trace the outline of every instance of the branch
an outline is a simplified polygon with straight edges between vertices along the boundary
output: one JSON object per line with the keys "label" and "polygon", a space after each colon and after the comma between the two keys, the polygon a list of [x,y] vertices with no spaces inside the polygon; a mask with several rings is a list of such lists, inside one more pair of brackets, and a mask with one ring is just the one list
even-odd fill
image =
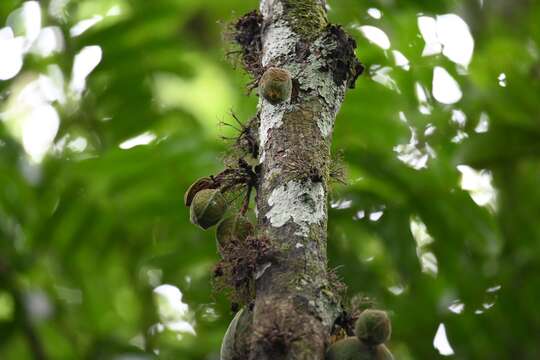
{"label": "branch", "polygon": [[[276,258],[271,264],[263,263],[257,271],[255,307],[253,313],[253,332],[250,359],[323,359],[333,325],[341,310],[340,298],[328,279],[326,250],[327,234],[327,202],[331,141],[335,118],[343,101],[345,93],[357,77],[360,65],[354,54],[355,42],[339,27],[328,24],[324,3],[319,0],[261,0],[262,20],[261,35],[246,37],[252,39],[261,39],[260,67],[267,71],[261,78],[260,93],[263,89],[259,104],[259,150],[260,174],[257,191],[258,232],[268,238]],[[293,85],[291,98],[286,77],[269,77],[269,71],[291,75]]]}

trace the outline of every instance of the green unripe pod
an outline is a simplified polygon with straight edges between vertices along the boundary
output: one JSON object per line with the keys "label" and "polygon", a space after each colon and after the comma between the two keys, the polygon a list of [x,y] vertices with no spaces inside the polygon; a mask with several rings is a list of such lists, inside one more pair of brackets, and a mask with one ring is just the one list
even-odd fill
{"label": "green unripe pod", "polygon": [[239,215],[236,215],[225,218],[219,224],[217,228],[216,234],[216,238],[218,245],[222,247],[233,242],[241,243],[245,242],[246,238],[254,233],[254,227],[245,216]]}
{"label": "green unripe pod", "polygon": [[388,341],[391,335],[391,324],[386,312],[379,310],[368,309],[361,313],[355,325],[355,333],[358,339],[370,346],[382,344],[387,341]]}
{"label": "green unripe pod", "polygon": [[343,339],[336,342],[329,347],[326,354],[325,360],[393,360],[393,357],[389,350],[383,345],[374,346],[370,346],[362,342],[357,337],[350,337]]}
{"label": "green unripe pod", "polygon": [[250,342],[250,336],[252,332],[252,324],[253,312],[245,308],[239,311],[235,316],[228,327],[223,339],[220,352],[220,360],[229,360],[244,359],[249,352]]}
{"label": "green unripe pod", "polygon": [[289,100],[292,92],[292,83],[291,74],[286,70],[275,67],[269,67],[262,76],[259,83],[259,95],[263,97],[272,104],[275,105],[285,101]]}
{"label": "green unripe pod", "polygon": [[190,219],[192,223],[199,226],[205,230],[219,222],[225,214],[227,207],[226,200],[218,189],[205,189],[198,192],[194,197],[190,207]]}
{"label": "green unripe pod", "polygon": [[371,358],[364,356],[365,352],[366,346],[361,343],[357,338],[353,337],[349,337],[338,341],[333,344],[328,348],[325,359],[328,360],[367,360]]}
{"label": "green unripe pod", "polygon": [[377,357],[375,358],[378,360],[394,360],[394,356],[393,355],[387,347],[383,344],[376,346]]}
{"label": "green unripe pod", "polygon": [[213,188],[214,184],[213,180],[209,177],[203,177],[194,182],[188,189],[185,193],[184,196],[184,202],[185,206],[189,207],[191,204],[193,199],[198,192],[204,189],[208,189]]}

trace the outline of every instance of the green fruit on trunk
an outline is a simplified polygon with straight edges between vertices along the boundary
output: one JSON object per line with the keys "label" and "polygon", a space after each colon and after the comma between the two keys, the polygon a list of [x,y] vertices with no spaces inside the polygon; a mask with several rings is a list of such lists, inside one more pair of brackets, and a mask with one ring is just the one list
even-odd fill
{"label": "green fruit on trunk", "polygon": [[261,96],[269,102],[275,105],[285,101],[289,100],[292,92],[292,83],[291,74],[286,70],[275,67],[269,67],[262,76],[259,83],[259,95]]}
{"label": "green fruit on trunk", "polygon": [[229,325],[223,339],[220,352],[220,360],[231,360],[246,359],[249,352],[250,344],[250,336],[252,332],[253,314],[251,310],[244,308],[237,313]]}
{"label": "green fruit on trunk", "polygon": [[198,192],[194,197],[190,207],[190,219],[192,223],[199,226],[203,229],[207,229],[216,224],[221,220],[225,213],[227,208],[226,200],[225,199],[219,190],[213,189],[206,189]]}
{"label": "green fruit on trunk", "polygon": [[254,227],[245,216],[240,215],[236,215],[223,219],[218,225],[216,233],[216,237],[218,244],[222,247],[233,242],[242,243],[245,241],[248,236],[253,235],[254,231]]}
{"label": "green fruit on trunk", "polygon": [[379,360],[394,360],[394,358],[392,354],[388,348],[383,344],[376,346],[377,351],[377,355],[376,359]]}
{"label": "green fruit on trunk", "polygon": [[328,360],[393,360],[393,357],[389,350],[383,345],[371,346],[364,343],[354,336],[337,341],[328,348],[325,359]]}
{"label": "green fruit on trunk", "polygon": [[209,177],[203,177],[194,182],[188,189],[185,193],[184,196],[184,202],[185,206],[189,207],[191,204],[193,199],[198,192],[204,189],[209,189],[213,187],[214,185],[214,181]]}
{"label": "green fruit on trunk", "polygon": [[361,313],[355,325],[355,333],[358,339],[369,345],[377,345],[382,344],[388,340],[389,340],[391,333],[391,326],[390,321],[386,312],[379,310],[368,309]]}

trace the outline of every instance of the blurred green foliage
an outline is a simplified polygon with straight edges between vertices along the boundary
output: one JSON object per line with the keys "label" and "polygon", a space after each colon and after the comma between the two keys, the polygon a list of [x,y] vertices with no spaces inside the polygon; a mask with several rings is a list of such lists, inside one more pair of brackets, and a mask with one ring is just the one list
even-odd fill
{"label": "blurred green foliage", "polygon": [[[203,232],[189,224],[187,209],[182,206],[183,191],[197,178],[220,170],[220,155],[228,145],[218,137],[229,131],[218,126],[232,108],[243,120],[254,114],[258,98],[246,95],[247,77],[225,60],[226,43],[222,35],[228,21],[258,6],[256,1],[186,0],[41,0],[43,26],[59,26],[65,42],[64,51],[48,57],[26,54],[23,69],[15,78],[0,82],[0,114],[29,77],[47,73],[49,65],[58,64],[65,79],[70,79],[75,56],[86,46],[100,45],[103,59],[89,76],[82,98],[52,103],[62,118],[53,149],[39,164],[30,160],[17,134],[0,117],[0,359],[31,359],[36,351],[29,340],[34,334],[50,359],[218,359],[221,338],[232,316],[226,297],[211,290],[212,267],[217,258],[213,231]],[[374,298],[379,306],[389,310],[395,328],[390,346],[399,360],[441,358],[432,343],[439,324],[444,323],[456,359],[540,359],[540,313],[536,307],[540,294],[540,22],[540,3],[533,1],[329,0],[331,21],[343,25],[358,40],[358,55],[369,71],[348,94],[335,125],[334,150],[343,150],[350,185],[336,186],[330,197],[329,263],[348,286],[350,296],[361,294]],[[423,41],[416,22],[419,14],[432,16],[455,12],[469,24],[476,43],[469,70],[461,69],[441,55],[422,57]],[[152,291],[159,284],[172,284],[181,290],[197,335],[159,330],[160,317]],[[458,82],[464,97],[454,105],[442,105],[429,95],[434,66],[443,66]],[[467,165],[479,171],[496,190],[496,200],[489,206],[478,206],[464,186],[457,165]],[[390,50],[383,50],[363,37],[357,25],[374,25],[387,32],[394,50],[399,50],[410,60],[410,71],[396,66]],[[399,160],[396,145],[408,144],[428,160],[426,166],[417,170]],[[70,37],[70,27],[97,14],[104,19],[79,36]],[[147,131],[157,137],[152,143],[125,149],[118,144]],[[0,29],[22,1],[0,1]],[[395,87],[391,89],[376,82],[377,67],[388,67]],[[416,84],[426,88],[428,113],[420,113]],[[374,6],[382,11],[382,19],[370,18],[365,11]],[[480,119],[489,120],[488,131],[476,132]],[[64,146],[74,139],[84,139],[86,147]],[[465,115],[466,122],[451,121],[457,109]],[[503,72],[507,78],[501,87],[498,78]],[[118,14],[105,16],[114,7]],[[418,244],[420,235],[429,240]]]}

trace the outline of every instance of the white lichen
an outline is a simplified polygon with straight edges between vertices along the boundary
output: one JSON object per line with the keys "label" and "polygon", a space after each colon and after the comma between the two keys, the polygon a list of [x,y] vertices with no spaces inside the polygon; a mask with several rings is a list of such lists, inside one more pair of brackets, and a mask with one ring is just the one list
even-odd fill
{"label": "white lichen", "polygon": [[260,9],[261,15],[262,13],[265,18],[270,18],[274,9],[282,8],[281,4],[279,2],[275,5],[275,0],[261,0],[260,3]]}
{"label": "white lichen", "polygon": [[323,137],[324,138],[326,138],[331,135],[333,128],[334,118],[330,115],[327,113],[320,113],[318,118],[317,120],[317,124],[320,130]]}
{"label": "white lichen", "polygon": [[[279,20],[274,22],[266,29],[263,41],[263,49],[262,62],[263,66],[274,65],[278,65],[276,60],[281,57],[286,57],[290,55],[292,49],[294,49],[299,37],[292,32],[285,20]],[[261,152],[259,160],[262,164],[265,158],[265,147],[268,137],[268,133],[271,129],[281,127],[283,116],[289,106],[288,102],[275,105],[270,104],[261,97],[259,104],[261,120],[259,130],[259,136]],[[266,19],[276,16],[277,18],[282,17],[283,8],[280,2],[276,3],[270,0],[261,1],[261,11]]]}
{"label": "white lichen", "polygon": [[300,64],[292,62],[292,64],[288,69],[298,82],[300,90],[315,95],[319,100],[321,107],[317,113],[317,124],[323,137],[326,138],[332,134],[334,121],[344,97],[346,88],[344,84],[340,86],[336,86],[332,72],[329,71],[325,72],[320,71],[325,65],[318,50],[326,46],[322,43],[323,36],[315,41],[308,57],[304,63]]}
{"label": "white lichen", "polygon": [[265,158],[265,146],[268,139],[268,132],[274,128],[279,128],[283,124],[282,120],[284,115],[287,108],[287,104],[279,104],[275,106],[269,103],[263,104],[265,102],[261,97],[260,112],[260,116],[259,137],[261,152],[259,160],[262,164]]}
{"label": "white lichen", "polygon": [[299,39],[297,35],[293,33],[283,20],[278,22],[270,26],[265,32],[262,61],[262,65],[265,66],[272,64],[274,59],[290,54],[291,49],[294,49],[295,45]]}
{"label": "white lichen", "polygon": [[269,0],[261,0],[259,9],[261,13],[262,14],[266,16],[267,16],[269,12],[271,7],[270,6],[273,1]]}
{"label": "white lichen", "polygon": [[280,186],[273,190],[268,200],[268,204],[270,208],[266,215],[273,227],[281,227],[291,220],[299,226],[299,230],[295,235],[307,237],[309,233],[309,225],[319,223],[324,220],[326,211],[325,206],[326,202],[325,192],[321,182],[314,183],[310,182],[300,183],[291,180],[284,185]]}

